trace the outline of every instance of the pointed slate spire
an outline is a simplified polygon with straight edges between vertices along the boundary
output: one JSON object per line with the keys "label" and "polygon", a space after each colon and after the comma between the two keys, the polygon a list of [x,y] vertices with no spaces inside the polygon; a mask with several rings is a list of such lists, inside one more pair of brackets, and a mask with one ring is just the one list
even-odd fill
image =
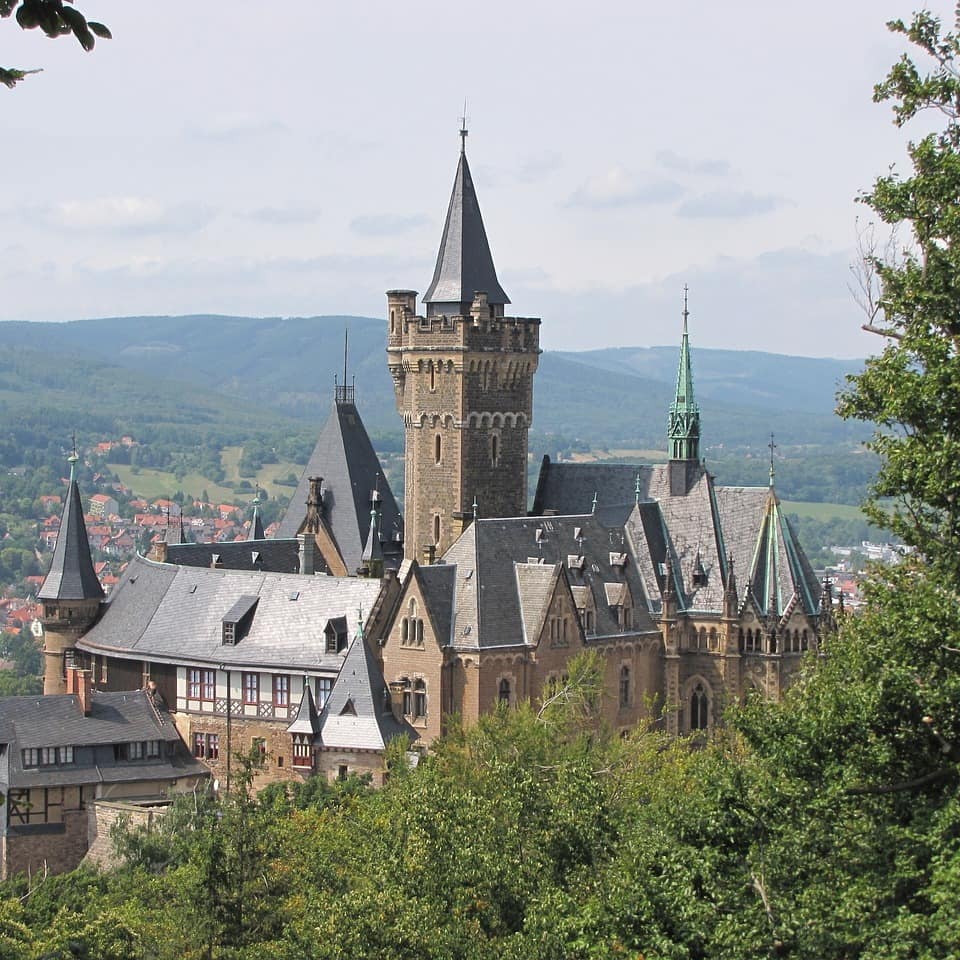
{"label": "pointed slate spire", "polygon": [[307,678],[304,678],[303,694],[296,716],[287,729],[288,734],[304,734],[314,737],[318,734],[320,729],[319,720],[312,691]]}
{"label": "pointed slate spire", "polygon": [[689,345],[688,326],[687,287],[684,286],[683,330],[675,399],[671,404],[669,416],[669,435],[670,459],[681,461],[699,461],[700,422],[698,405],[695,400]]}
{"label": "pointed slate spire", "polygon": [[51,565],[37,596],[41,600],[92,600],[104,598],[103,590],[95,572],[85,525],[81,498],[75,474],[75,467],[78,457],[75,444],[69,460],[71,465],[69,485]]}
{"label": "pointed slate spire", "polygon": [[261,503],[259,486],[256,487],[256,494],[253,503],[254,511],[251,526],[251,534],[250,539],[257,540],[261,540],[265,539],[265,535],[263,525],[259,513],[259,508]]}
{"label": "pointed slate spire", "polygon": [[468,315],[475,292],[486,292],[489,305],[504,305],[510,302],[497,277],[465,151],[465,130],[461,130],[461,152],[432,281],[423,297],[423,302],[427,307],[427,315],[442,314]]}

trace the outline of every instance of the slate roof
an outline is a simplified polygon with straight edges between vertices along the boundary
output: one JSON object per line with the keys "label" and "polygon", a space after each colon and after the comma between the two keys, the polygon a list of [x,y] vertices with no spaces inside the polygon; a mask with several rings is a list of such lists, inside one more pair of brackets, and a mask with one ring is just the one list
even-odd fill
{"label": "slate roof", "polygon": [[[0,699],[0,742],[10,745],[6,753],[8,785],[16,787],[61,785],[80,783],[175,779],[185,776],[206,775],[206,768],[191,757],[182,744],[175,726],[163,711],[157,711],[146,691],[106,692],[93,690],[91,697],[91,713],[84,716],[76,695],[19,696]],[[171,758],[167,756],[133,765],[120,760],[115,763],[93,762],[92,754],[86,762],[78,750],[75,764],[23,768],[21,750],[33,747],[94,747],[149,740],[172,742],[181,745]]]}
{"label": "slate roof", "polygon": [[361,565],[370,527],[370,493],[377,488],[381,496],[379,525],[385,557],[403,551],[393,536],[403,530],[401,514],[357,409],[352,402],[336,401],[276,532],[276,538],[294,538],[300,530],[306,517],[310,476],[323,477],[323,510],[349,573],[354,573]]}
{"label": "slate roof", "polygon": [[509,304],[510,300],[498,281],[473,182],[465,152],[461,152],[434,272],[433,278],[422,299],[423,304],[450,305],[458,314],[468,310],[476,292],[487,292],[489,304]]}
{"label": "slate roof", "polygon": [[361,634],[352,641],[319,720],[321,746],[330,749],[360,749],[380,751],[395,737],[405,734],[416,740],[417,734],[409,724],[398,722],[392,711],[389,692],[375,658]]}
{"label": "slate roof", "polygon": [[[634,603],[634,625],[629,634],[657,632],[646,611],[648,601],[634,562],[622,568],[611,564],[611,553],[630,548],[622,530],[629,508],[617,511],[576,516],[558,516],[479,520],[473,523],[445,554],[444,563],[455,568],[453,645],[462,648],[509,646],[535,642],[542,626],[543,599],[564,564],[571,588],[584,587],[592,593],[596,615],[596,630],[587,638],[624,635],[615,610],[607,604],[607,584],[627,584]],[[583,556],[583,563],[569,564],[570,555]],[[542,565],[547,572],[528,568]]]}
{"label": "slate roof", "polygon": [[441,645],[451,642],[453,624],[452,617],[455,597],[456,577],[456,568],[443,563],[422,567],[418,567],[417,571],[426,607],[432,620],[436,636],[440,639]]}
{"label": "slate roof", "polygon": [[317,713],[312,691],[309,684],[305,684],[299,707],[293,722],[287,727],[287,733],[294,734],[306,734],[314,738],[319,732],[319,718]]}
{"label": "slate roof", "polygon": [[283,573],[298,573],[300,566],[299,543],[296,537],[209,543],[180,543],[168,545],[166,562],[191,567],[211,567],[215,555],[219,557],[219,561],[225,569]]}
{"label": "slate roof", "polygon": [[766,612],[772,583],[776,580],[777,614],[782,614],[796,591],[807,613],[815,616],[821,588],[792,529],[778,505],[772,507],[768,488],[719,487],[703,466],[694,468],[686,494],[671,495],[668,464],[645,466],[614,464],[554,464],[544,459],[534,504],[534,514],[553,509],[562,512],[597,498],[599,515],[616,508],[630,511],[624,526],[653,615],[661,609],[660,598],[668,555],[671,563],[680,610],[718,613],[722,608],[729,555],[733,560],[743,599],[749,582],[762,612]]}
{"label": "slate roof", "polygon": [[40,600],[66,600],[99,599],[105,595],[95,572],[91,555],[79,489],[75,478],[71,476],[50,568],[37,595]]}
{"label": "slate roof", "polygon": [[[275,669],[337,671],[344,654],[326,653],[324,630],[329,620],[339,617],[355,620],[359,610],[370,611],[380,592],[380,581],[355,578],[236,571],[162,564],[138,556],[130,562],[96,625],[76,645],[89,652],[109,652],[116,656],[172,663],[219,663]],[[259,599],[241,639],[234,645],[222,644],[222,618],[245,594]]]}

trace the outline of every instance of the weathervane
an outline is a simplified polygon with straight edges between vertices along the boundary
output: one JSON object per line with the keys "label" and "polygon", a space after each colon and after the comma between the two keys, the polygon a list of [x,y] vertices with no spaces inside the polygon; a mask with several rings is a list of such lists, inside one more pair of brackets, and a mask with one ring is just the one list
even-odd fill
{"label": "weathervane", "polygon": [[774,435],[771,431],[768,447],[770,451],[769,484],[772,488],[774,484],[775,469],[774,462],[775,450],[778,448],[774,441]]}
{"label": "weathervane", "polygon": [[465,154],[465,142],[469,132],[466,126],[468,118],[466,111],[466,99],[464,100],[463,115],[459,118],[461,126],[460,126],[459,135],[461,139],[461,152]]}
{"label": "weathervane", "polygon": [[688,307],[688,285],[684,283],[683,292],[683,313],[684,333],[687,333],[688,319],[689,314]]}

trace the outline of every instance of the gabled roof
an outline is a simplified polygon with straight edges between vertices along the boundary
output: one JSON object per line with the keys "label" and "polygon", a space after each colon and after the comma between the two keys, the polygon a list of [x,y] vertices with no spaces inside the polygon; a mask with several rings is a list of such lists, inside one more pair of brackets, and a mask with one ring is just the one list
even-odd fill
{"label": "gabled roof", "polygon": [[371,492],[378,489],[380,494],[379,527],[384,553],[399,552],[394,536],[403,530],[401,514],[357,409],[352,402],[337,401],[324,426],[276,533],[276,538],[294,538],[304,525],[311,477],[323,477],[323,506],[324,514],[348,571],[353,574],[361,565],[370,527]]}
{"label": "gabled roof", "polygon": [[[592,592],[596,617],[592,637],[618,636],[624,633],[607,600],[605,583],[627,583],[637,612],[631,633],[655,633],[655,627],[645,612],[647,602],[644,587],[635,564],[628,562],[623,569],[610,563],[611,550],[622,551],[629,547],[623,528],[630,506],[616,511],[603,511],[593,515],[479,519],[473,523],[445,554],[443,566],[455,566],[453,645],[463,648],[510,646],[536,642],[537,624],[542,617],[547,590],[552,595],[559,578],[565,575],[571,587],[585,587]],[[572,553],[579,556],[575,567],[567,562]],[[568,565],[565,574],[559,568]]]}
{"label": "gabled roof", "polygon": [[458,306],[471,303],[477,291],[486,292],[490,304],[509,304],[510,300],[498,281],[475,190],[465,152],[461,152],[432,281],[422,299],[424,304],[449,304]]}
{"label": "gabled roof", "polygon": [[[171,663],[197,663],[260,666],[270,669],[335,672],[342,662],[343,653],[327,653],[324,628],[331,619],[355,616],[357,609],[371,610],[382,587],[377,580],[187,567],[155,562],[137,555],[128,565],[97,624],[77,644],[79,648],[93,652],[109,652],[114,656]],[[244,595],[259,598],[241,640],[235,646],[223,644],[223,618]]]}
{"label": "gabled roof", "polygon": [[38,593],[38,598],[44,600],[86,600],[99,599],[104,596],[102,588],[94,570],[78,485],[71,469],[71,477],[50,568]]}
{"label": "gabled roof", "polygon": [[[19,696],[0,699],[0,742],[8,744],[6,773],[8,785],[17,787],[124,781],[169,780],[187,776],[207,776],[206,768],[191,757],[182,745],[175,726],[152,702],[147,691],[107,692],[93,690],[90,713],[85,716],[75,695]],[[83,756],[77,751],[74,764],[23,768],[21,751],[26,748],[57,747],[107,747],[117,744],[152,740],[174,742],[178,747],[172,755],[137,764],[104,762],[103,756]]]}
{"label": "gabled roof", "polygon": [[357,635],[352,642],[319,720],[321,745],[326,748],[381,750],[394,738],[404,734],[416,739],[417,733],[407,724],[398,722],[392,711],[390,695],[377,662],[362,635]]}

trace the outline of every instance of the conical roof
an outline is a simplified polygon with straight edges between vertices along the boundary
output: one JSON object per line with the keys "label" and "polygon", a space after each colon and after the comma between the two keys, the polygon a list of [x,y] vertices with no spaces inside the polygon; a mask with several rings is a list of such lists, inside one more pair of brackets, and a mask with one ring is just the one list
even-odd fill
{"label": "conical roof", "polygon": [[287,727],[287,732],[291,734],[305,734],[315,737],[320,731],[319,721],[312,692],[309,683],[305,683],[301,700],[296,716],[291,724]]}
{"label": "conical roof", "polygon": [[695,400],[688,332],[688,314],[685,289],[684,297],[683,328],[675,397],[670,407],[669,418],[669,447],[671,460],[682,460],[691,461],[699,459],[700,422],[698,405]]}
{"label": "conical roof", "polygon": [[486,292],[490,304],[509,304],[510,300],[498,281],[465,151],[460,156],[432,282],[423,296],[423,304],[455,304],[459,312],[465,312],[477,291]]}
{"label": "conical roof", "polygon": [[416,733],[408,724],[399,722],[392,712],[389,692],[378,664],[361,632],[353,639],[319,720],[321,743],[328,748],[356,748],[380,751],[394,737],[406,734],[416,739]]}
{"label": "conical roof", "polygon": [[71,476],[51,566],[37,595],[40,600],[74,600],[101,599],[104,595],[102,587],[95,573],[84,518],[79,488],[71,464]]}

